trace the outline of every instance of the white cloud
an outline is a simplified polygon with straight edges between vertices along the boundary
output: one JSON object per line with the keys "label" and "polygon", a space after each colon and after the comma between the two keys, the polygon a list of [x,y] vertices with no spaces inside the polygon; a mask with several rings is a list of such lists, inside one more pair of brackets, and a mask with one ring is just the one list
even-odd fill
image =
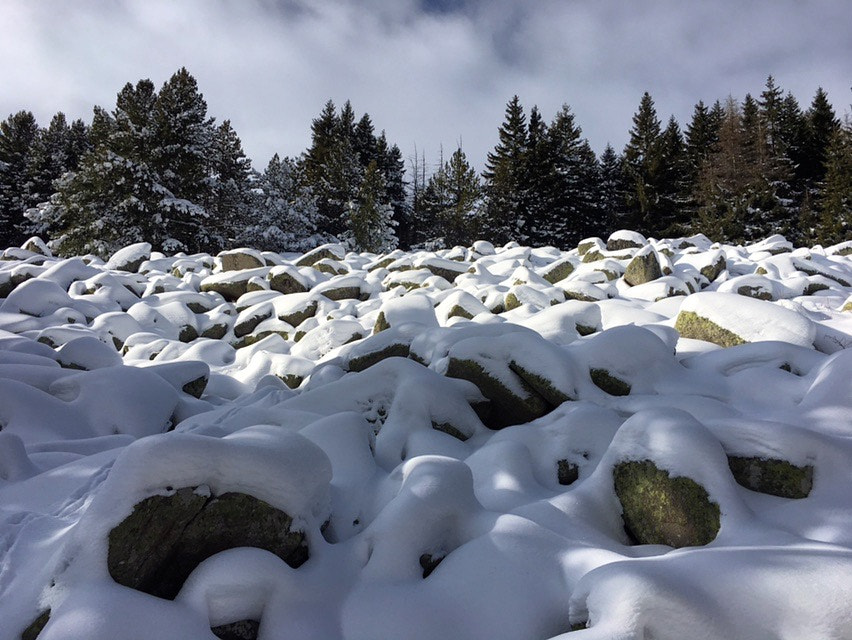
{"label": "white cloud", "polygon": [[[609,140],[619,149],[626,141],[632,115],[644,90],[653,93],[662,121],[674,112],[684,127],[695,103],[759,92],[770,72],[807,107],[818,85],[825,87],[840,112],[848,107],[852,45],[847,28],[852,21],[852,4],[827,0],[722,0],[706,3],[659,0],[626,3],[613,0],[505,0],[459,3],[407,0],[294,0],[288,1],[127,0],[120,2],[3,0],[0,13],[0,115],[27,107],[45,124],[56,110],[89,120],[94,103],[113,108],[116,93],[126,82],[149,76],[158,86],[182,65],[195,74],[213,117],[231,119],[255,165],[262,167],[273,152],[295,155],[308,146],[310,122],[329,97],[340,103],[349,98],[358,113],[368,112],[408,156],[416,144],[434,161],[440,143],[450,150],[461,138],[470,158],[480,166],[495,139],[506,101],[516,92],[527,107],[537,103],[547,119],[566,101],[598,152]],[[454,10],[424,11],[421,5],[456,6]]]}

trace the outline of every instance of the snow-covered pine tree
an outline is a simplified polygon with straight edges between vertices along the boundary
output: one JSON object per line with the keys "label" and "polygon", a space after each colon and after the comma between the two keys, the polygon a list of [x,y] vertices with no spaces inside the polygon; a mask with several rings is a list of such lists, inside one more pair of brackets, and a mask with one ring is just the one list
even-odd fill
{"label": "snow-covered pine tree", "polygon": [[23,239],[21,229],[24,222],[24,213],[27,207],[26,194],[26,186],[28,178],[27,166],[33,145],[38,135],[38,126],[32,113],[28,111],[21,111],[0,122],[0,246],[4,247],[20,243]]}
{"label": "snow-covered pine tree", "polygon": [[676,119],[672,115],[660,138],[660,164],[658,185],[658,201],[656,213],[649,219],[648,233],[657,237],[664,237],[684,232],[688,227],[690,214],[688,208],[689,197],[688,164],[684,140]]}
{"label": "snow-covered pine tree", "polygon": [[623,165],[623,159],[616,152],[609,142],[600,157],[599,164],[599,203],[598,208],[600,212],[597,230],[591,233],[604,237],[616,230],[625,228],[627,214],[625,206],[625,196],[627,188]]}
{"label": "snow-covered pine tree", "polygon": [[825,175],[818,203],[821,216],[819,229],[817,234],[820,241],[826,245],[852,239],[852,121],[847,120],[844,126],[837,129],[832,136],[826,153],[825,168]]}
{"label": "snow-covered pine tree", "polygon": [[548,223],[551,215],[552,203],[552,184],[553,180],[547,127],[537,106],[533,106],[530,111],[527,129],[527,148],[523,158],[520,213],[524,217],[523,224],[529,243],[535,245],[549,244],[552,240],[548,235]]}
{"label": "snow-covered pine tree", "polygon": [[251,206],[252,173],[251,162],[244,153],[240,139],[228,120],[224,120],[215,131],[213,139],[213,154],[210,160],[210,200],[206,203],[206,207],[228,244],[238,236],[242,227],[249,224],[249,210]]}
{"label": "snow-covered pine tree", "polygon": [[628,227],[640,230],[644,230],[653,225],[650,219],[655,213],[658,204],[659,190],[661,124],[657,116],[654,103],[649,93],[645,92],[641,98],[639,107],[633,118],[633,125],[630,131],[630,138],[624,150],[624,166],[630,185],[627,195],[627,204],[631,217],[631,223]]}
{"label": "snow-covered pine tree", "polygon": [[499,141],[492,152],[488,153],[485,171],[483,173],[487,198],[483,220],[483,236],[498,244],[506,243],[513,240],[523,243],[527,240],[528,230],[523,227],[525,221],[521,211],[522,197],[523,161],[527,148],[527,136],[526,117],[518,96],[514,95],[505,108],[505,119],[498,131]]}
{"label": "snow-covered pine tree", "polygon": [[160,209],[163,220],[162,228],[168,236],[157,243],[167,252],[183,251],[196,252],[201,250],[216,251],[224,246],[224,230],[203,205],[210,200],[211,190],[208,175],[210,158],[214,156],[213,147],[214,131],[213,120],[207,116],[207,106],[194,77],[184,68],[180,68],[162,87],[154,108],[153,127],[156,144],[152,151],[151,163],[163,189]]}
{"label": "snow-covered pine tree", "polygon": [[406,191],[405,166],[400,149],[396,144],[389,144],[383,130],[376,141],[378,167],[385,181],[386,197],[393,211],[393,217],[398,235],[412,224],[411,214]]}
{"label": "snow-covered pine tree", "polygon": [[240,229],[236,242],[241,245],[278,252],[298,251],[304,252],[331,239],[316,233],[317,210],[316,199],[297,177],[297,165],[289,158],[282,159],[275,154],[260,177],[254,192],[254,202],[249,214],[248,223]]}
{"label": "snow-covered pine tree", "polygon": [[367,167],[357,198],[348,204],[348,226],[342,237],[352,250],[357,251],[378,253],[393,250],[397,245],[397,239],[394,230],[393,210],[386,200],[386,189],[383,178],[375,161]]}
{"label": "snow-covered pine tree", "polygon": [[460,145],[446,163],[444,169],[449,206],[440,213],[438,218],[443,228],[446,246],[469,245],[476,239],[479,229],[479,216],[482,204],[482,189],[479,177],[476,172],[470,165]]}

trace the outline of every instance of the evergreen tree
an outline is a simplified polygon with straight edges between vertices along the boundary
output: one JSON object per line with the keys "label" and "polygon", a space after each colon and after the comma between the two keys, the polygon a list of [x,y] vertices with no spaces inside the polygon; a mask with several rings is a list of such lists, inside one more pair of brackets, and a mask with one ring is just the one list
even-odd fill
{"label": "evergreen tree", "polygon": [[70,130],[64,114],[60,112],[55,115],[47,129],[40,129],[31,147],[27,165],[27,172],[28,178],[25,187],[25,205],[27,209],[47,200],[54,191],[53,186],[54,181],[70,168],[69,148],[70,144]]}
{"label": "evergreen tree", "polygon": [[546,218],[541,222],[541,237],[543,243],[563,247],[574,245],[598,225],[599,211],[598,172],[596,159],[587,141],[581,137],[581,130],[576,124],[568,105],[563,105],[548,128],[547,135],[549,153],[547,164],[550,176],[546,201],[548,209]]}
{"label": "evergreen tree", "polygon": [[659,197],[659,185],[661,161],[661,149],[660,145],[661,125],[657,116],[653,100],[647,91],[641,99],[639,107],[633,118],[633,125],[630,132],[630,139],[624,150],[624,164],[630,187],[627,196],[627,204],[631,217],[630,228],[642,230],[655,226],[651,218],[655,213]]}
{"label": "evergreen tree", "polygon": [[672,115],[660,139],[660,163],[658,204],[655,215],[649,220],[650,224],[646,229],[648,233],[660,237],[685,231],[689,225],[689,212],[688,208],[690,191],[689,174],[689,162],[683,137],[676,119]]}
{"label": "evergreen tree", "polygon": [[592,230],[593,235],[607,236],[616,229],[624,228],[627,215],[625,204],[627,185],[624,173],[623,160],[608,143],[599,160],[599,175],[600,179],[599,208],[600,214],[596,228]]}
{"label": "evergreen tree", "polygon": [[442,234],[442,244],[446,247],[469,244],[475,240],[477,231],[477,217],[481,204],[482,190],[480,180],[476,172],[470,165],[461,147],[458,147],[448,161],[442,164],[430,178],[424,194],[424,207],[429,218],[435,220],[437,228]]}
{"label": "evergreen tree", "polygon": [[[410,228],[412,221],[406,190],[405,171],[405,166],[400,149],[396,144],[389,145],[384,130],[376,140],[377,166],[385,181],[386,198],[393,212],[394,225],[400,235],[402,230]],[[403,240],[400,238],[400,246]]]}
{"label": "evergreen tree", "polygon": [[185,68],[181,68],[162,87],[153,109],[153,128],[156,145],[152,150],[151,165],[165,192],[159,206],[164,228],[169,237],[162,240],[163,250],[196,252],[200,250],[216,251],[224,246],[223,229],[204,207],[211,197],[211,188],[208,180],[209,160],[213,155],[214,128],[212,119],[207,118],[207,106],[194,78]]}
{"label": "evergreen tree", "polygon": [[523,157],[520,212],[524,216],[523,228],[527,230],[527,242],[536,245],[547,244],[550,240],[548,236],[548,219],[551,213],[553,183],[548,129],[537,107],[533,106],[528,120],[526,150]]}
{"label": "evergreen tree", "polygon": [[833,133],[826,151],[825,176],[819,200],[819,208],[821,216],[817,237],[824,244],[831,244],[852,239],[852,122],[847,121],[846,125]]}
{"label": "evergreen tree", "polygon": [[356,251],[376,253],[390,251],[396,247],[397,241],[394,231],[393,211],[390,204],[386,202],[386,188],[383,177],[375,160],[367,168],[356,199],[348,204],[348,227],[342,236],[350,248]]}
{"label": "evergreen tree", "polygon": [[213,154],[211,158],[211,198],[207,207],[216,225],[227,238],[234,238],[239,234],[240,228],[248,223],[249,210],[251,206],[252,171],[250,160],[245,156],[240,139],[232,127],[229,120],[225,120],[215,131],[213,142]]}
{"label": "evergreen tree", "polygon": [[500,244],[513,240],[524,243],[529,235],[529,230],[524,228],[525,220],[521,213],[524,157],[527,150],[527,138],[526,117],[518,96],[514,96],[507,105],[505,112],[505,119],[498,132],[499,140],[493,151],[488,153],[484,177],[487,202],[485,207],[483,233],[494,242]]}
{"label": "evergreen tree", "polygon": [[316,234],[317,209],[316,199],[307,187],[301,184],[296,164],[288,158],[281,159],[275,154],[260,177],[255,193],[254,202],[245,225],[240,226],[236,242],[259,249],[279,252],[292,251],[305,252],[329,239]]}
{"label": "evergreen tree", "polygon": [[38,136],[38,128],[34,115],[28,111],[21,111],[0,122],[0,246],[5,247],[22,242],[21,226],[24,222],[24,212],[27,208],[26,187],[28,176],[27,168],[32,148]]}

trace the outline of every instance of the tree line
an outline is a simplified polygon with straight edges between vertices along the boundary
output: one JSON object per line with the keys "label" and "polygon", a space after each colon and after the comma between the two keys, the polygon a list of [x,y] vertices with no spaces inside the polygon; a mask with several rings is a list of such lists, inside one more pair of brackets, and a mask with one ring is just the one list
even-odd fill
{"label": "tree line", "polygon": [[759,96],[697,104],[684,131],[673,116],[663,126],[651,96],[645,92],[633,117],[629,140],[620,154],[610,145],[597,157],[567,104],[548,123],[535,105],[527,114],[517,95],[508,102],[496,144],[479,175],[460,146],[431,169],[416,149],[407,171],[400,149],[376,129],[368,113],[358,117],[349,101],[339,108],[329,101],[311,124],[311,146],[296,158],[274,156],[263,171],[253,169],[229,120],[216,125],[191,73],[181,68],[157,91],[150,79],[124,85],[111,112],[95,106],[91,124],[56,114],[47,127],[39,127],[31,111],[21,111],[0,122],[0,245],[9,247],[34,234],[49,238],[59,255],[109,254],[124,245],[145,240],[164,252],[212,252],[241,244],[274,251],[303,251],[326,241],[344,242],[354,250],[378,252],[397,248],[454,246],[478,239],[568,248],[588,236],[604,236],[621,227],[657,237],[703,233],[718,241],[743,242],[780,232],[798,244],[833,243],[852,238],[852,124],[841,122],[821,88],[806,110],[770,76]]}

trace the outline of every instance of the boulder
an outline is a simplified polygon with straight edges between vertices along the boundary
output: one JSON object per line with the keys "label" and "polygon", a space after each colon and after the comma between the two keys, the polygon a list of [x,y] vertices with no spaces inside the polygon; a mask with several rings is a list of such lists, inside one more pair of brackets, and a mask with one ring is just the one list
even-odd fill
{"label": "boulder", "polygon": [[259,252],[251,249],[236,249],[219,253],[217,257],[220,259],[222,266],[222,271],[237,271],[249,269],[253,269],[266,266],[266,263]]}
{"label": "boulder", "polygon": [[256,547],[272,552],[293,567],[298,567],[309,558],[304,532],[292,529],[292,519],[289,515],[250,495],[232,492],[213,497],[203,488],[184,487],[165,495],[154,495],[139,502],[128,517],[109,533],[108,567],[110,575],[118,583],[160,597],[173,599],[191,572],[204,560],[224,550],[237,547]]}
{"label": "boulder", "polygon": [[797,466],[784,460],[768,458],[754,457],[728,456],[729,467],[737,483],[751,490],[784,498],[797,499],[805,498],[809,495],[813,485],[813,465]]}
{"label": "boulder", "polygon": [[706,490],[692,479],[685,477],[671,477],[667,471],[660,469],[650,460],[620,462],[613,469],[613,475],[615,492],[622,506],[625,529],[631,539],[638,544],[661,544],[677,548],[706,545],[714,540],[721,526],[719,505],[711,500]]}
{"label": "boulder", "polygon": [[659,260],[655,252],[652,249],[647,251],[643,251],[637,254],[629,263],[624,274],[624,281],[631,286],[641,285],[658,279],[663,275]]}

